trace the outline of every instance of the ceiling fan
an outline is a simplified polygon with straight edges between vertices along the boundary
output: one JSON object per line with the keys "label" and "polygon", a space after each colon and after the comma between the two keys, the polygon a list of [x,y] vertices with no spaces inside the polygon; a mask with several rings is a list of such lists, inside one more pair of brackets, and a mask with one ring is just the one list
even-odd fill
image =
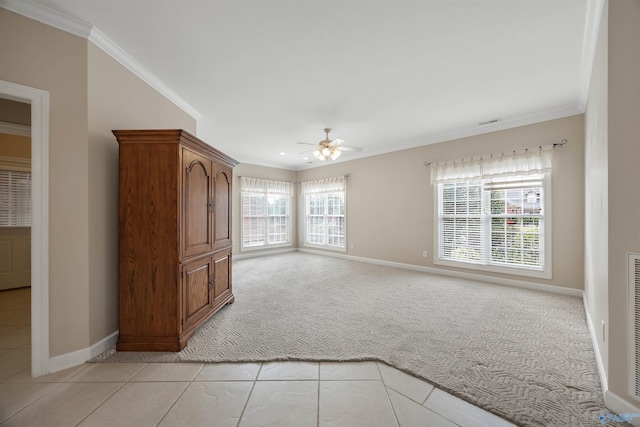
{"label": "ceiling fan", "polygon": [[[349,147],[340,145],[345,141],[342,139],[337,138],[333,140],[329,139],[330,128],[325,128],[324,131],[326,135],[325,139],[316,144],[302,142],[298,142],[298,144],[311,145],[317,145],[317,148],[313,151],[313,155],[320,160],[328,160],[326,159],[336,160],[340,155],[342,151],[350,151],[357,152],[363,150],[358,147]],[[307,152],[303,152],[302,154]]]}

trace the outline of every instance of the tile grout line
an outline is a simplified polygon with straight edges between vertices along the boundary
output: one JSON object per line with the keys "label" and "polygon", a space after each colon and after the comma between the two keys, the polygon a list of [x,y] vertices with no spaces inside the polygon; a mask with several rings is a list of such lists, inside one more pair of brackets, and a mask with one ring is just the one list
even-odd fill
{"label": "tile grout line", "polygon": [[378,362],[376,362],[376,368],[380,377],[385,393],[387,397],[387,400],[391,408],[396,424],[397,427],[399,427],[400,423],[397,415],[396,410],[391,401],[391,399],[389,395],[388,388],[384,381],[384,379],[381,371]]}
{"label": "tile grout line", "polygon": [[421,404],[421,406],[424,406],[427,401],[432,394],[436,389],[436,388],[433,384],[431,390],[427,395]]}
{"label": "tile grout line", "polygon": [[464,427],[454,421],[444,414],[443,414],[425,406],[426,403],[431,396],[435,391],[436,389],[440,390],[436,387],[434,385],[431,391],[430,391],[424,401],[421,405],[422,406],[426,409],[443,418],[447,420],[453,424],[459,427]]}
{"label": "tile grout line", "polygon": [[155,427],[159,426],[171,410],[186,391],[189,387],[191,385],[191,381],[187,382],[186,383],[186,384],[182,391],[179,394],[175,399],[169,406],[165,412],[155,425]]}
{"label": "tile grout line", "polygon": [[0,419],[0,424],[3,424],[11,418],[15,416],[30,406],[37,402],[41,399],[46,395],[53,391],[63,384],[63,383],[58,382],[56,383],[49,383],[52,384],[56,384],[55,386],[41,395],[15,411],[5,418],[1,420]]}
{"label": "tile grout line", "polygon": [[[433,392],[438,388],[435,385],[431,384],[432,388],[430,392],[427,395],[422,404],[421,404],[400,391],[393,388],[394,387],[387,386],[385,382],[381,371],[378,364],[382,362],[376,362],[377,367],[385,389],[388,398],[390,399],[388,388],[396,392],[405,398],[421,406],[457,426],[462,427],[448,417],[425,406],[424,405]],[[400,423],[397,418],[395,409],[391,403],[391,405],[393,412],[396,417],[396,421],[400,427]]]}
{"label": "tile grout line", "polygon": [[[128,381],[124,382],[118,387],[108,396],[98,405],[92,410],[76,424],[76,427],[83,423],[84,421],[101,407],[128,383]],[[75,382],[77,383],[67,383],[70,384],[96,384],[92,382],[87,383]]]}
{"label": "tile grout line", "polygon": [[264,365],[264,361],[263,363],[260,363],[260,367],[253,381],[253,383],[250,391],[244,404],[239,417],[238,422],[235,427],[239,427],[243,417],[244,417],[245,411],[248,405],[248,403],[251,397],[261,372]]}
{"label": "tile grout line", "polygon": [[[146,362],[143,367],[142,367],[136,372],[127,380],[125,381],[118,387],[107,397],[76,424],[76,427],[78,426],[107,402],[111,398],[127,384],[137,375],[139,374],[143,368],[149,365]],[[65,384],[88,384],[107,383],[106,381],[98,382],[90,381],[92,382],[79,382],[69,381],[84,371],[88,369],[88,366],[87,366],[64,381]],[[118,383],[116,382],[108,382],[111,383]]]}
{"label": "tile grout line", "polygon": [[[183,390],[179,394],[173,402],[165,412],[155,426],[159,426],[179,400],[183,395],[190,387],[197,375],[201,372],[205,365],[203,362],[200,367],[197,371],[187,383]],[[176,363],[175,361],[170,363]]]}

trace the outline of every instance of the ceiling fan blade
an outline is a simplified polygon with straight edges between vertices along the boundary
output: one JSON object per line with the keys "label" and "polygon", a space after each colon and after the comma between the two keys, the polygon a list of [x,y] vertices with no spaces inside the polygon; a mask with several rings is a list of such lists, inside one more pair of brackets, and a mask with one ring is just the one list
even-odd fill
{"label": "ceiling fan blade", "polygon": [[332,139],[331,143],[336,146],[341,144],[345,142],[345,140],[338,138],[337,138],[333,140]]}
{"label": "ceiling fan blade", "polygon": [[311,149],[313,150],[309,150],[298,153],[298,155],[301,155],[313,152],[315,150]]}
{"label": "ceiling fan blade", "polygon": [[318,144],[313,143],[299,142],[297,142],[297,144],[301,144],[306,145],[316,146]]}
{"label": "ceiling fan blade", "polygon": [[343,151],[357,152],[362,151],[362,148],[358,147],[338,146],[340,147],[337,147],[338,150]]}

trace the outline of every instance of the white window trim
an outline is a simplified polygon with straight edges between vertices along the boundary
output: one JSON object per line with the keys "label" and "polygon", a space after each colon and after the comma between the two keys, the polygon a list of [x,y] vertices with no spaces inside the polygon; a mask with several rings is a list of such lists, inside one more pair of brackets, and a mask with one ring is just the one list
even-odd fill
{"label": "white window trim", "polygon": [[337,246],[331,245],[321,245],[310,243],[308,242],[307,225],[307,196],[312,194],[303,194],[304,223],[303,228],[303,246],[306,247],[320,249],[325,249],[340,252],[347,252],[347,202],[347,194],[346,189],[340,190],[328,191],[311,193],[315,195],[322,194],[332,194],[340,192],[344,192],[344,214],[343,216],[345,221],[344,228],[344,240],[345,244],[344,247]]}
{"label": "white window trim", "polygon": [[[241,252],[262,251],[260,250],[283,248],[293,246],[292,231],[294,225],[292,211],[293,213],[293,198],[292,194],[288,194],[288,206],[287,215],[288,221],[287,236],[287,240],[286,242],[270,244],[266,242],[264,245],[254,246],[244,246],[244,225],[243,202],[243,194],[244,192],[241,187],[240,194],[240,238]],[[265,233],[268,233],[268,221],[265,229]],[[287,182],[293,186],[295,184]],[[293,193],[294,189],[292,188],[291,192]],[[268,219],[268,215],[264,217]]]}
{"label": "white window trim", "polygon": [[544,190],[544,255],[544,263],[543,270],[531,269],[525,267],[515,266],[503,266],[487,264],[478,264],[459,261],[443,260],[439,258],[440,231],[439,228],[439,193],[437,185],[434,188],[434,216],[433,214],[434,222],[434,264],[448,267],[469,269],[487,272],[552,280],[552,235],[552,214],[551,173],[544,173],[544,174],[543,186]]}
{"label": "white window trim", "polygon": [[[328,250],[338,252],[347,252],[348,242],[347,238],[348,234],[347,225],[348,212],[347,199],[347,187],[346,183],[348,175],[338,177],[306,182],[301,183],[301,187],[300,191],[302,202],[303,215],[302,226],[302,232],[303,234],[301,240],[303,248],[304,247]],[[307,195],[312,194],[330,194],[344,191],[344,247],[329,245],[319,245],[308,242],[307,225]],[[315,190],[305,192],[305,187],[311,188],[315,187]]]}
{"label": "white window trim", "polygon": [[[277,248],[292,247],[292,234],[293,222],[291,213],[292,209],[292,205],[293,201],[291,196],[288,196],[288,201],[289,207],[287,216],[289,221],[289,225],[287,229],[287,242],[270,244],[266,242],[264,245],[244,246],[244,215],[241,215],[240,227],[241,233],[241,251],[244,252],[258,251],[268,249]],[[242,211],[242,192],[240,197],[241,213]],[[264,232],[268,233],[268,222]],[[264,217],[268,219],[268,215]]]}

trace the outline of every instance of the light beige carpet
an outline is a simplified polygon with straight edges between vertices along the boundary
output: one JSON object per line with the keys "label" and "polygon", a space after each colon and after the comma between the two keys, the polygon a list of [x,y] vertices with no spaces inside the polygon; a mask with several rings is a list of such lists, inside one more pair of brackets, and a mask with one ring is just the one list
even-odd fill
{"label": "light beige carpet", "polygon": [[535,426],[599,426],[599,414],[605,409],[592,345],[587,328],[582,300],[578,298],[432,275],[418,272],[301,253],[283,254],[234,262],[233,283],[236,302],[224,308],[198,330],[183,351],[176,353],[139,353],[107,351],[93,361],[125,362],[132,361],[184,361],[221,362],[286,360],[341,361],[373,360],[382,361],[430,382],[474,404],[520,425]]}

